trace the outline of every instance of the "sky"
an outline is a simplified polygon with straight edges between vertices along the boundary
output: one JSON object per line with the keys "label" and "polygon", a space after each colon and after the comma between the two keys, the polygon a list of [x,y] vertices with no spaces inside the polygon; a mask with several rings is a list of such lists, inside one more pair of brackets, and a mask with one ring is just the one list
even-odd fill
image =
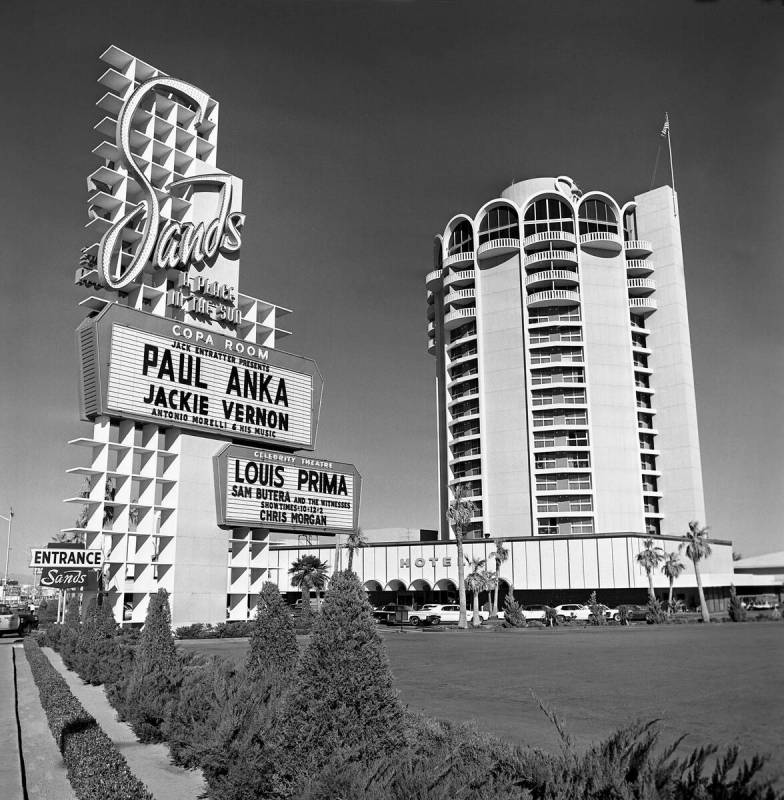
{"label": "sky", "polygon": [[[244,179],[244,224],[240,290],[293,309],[282,348],[315,358],[326,380],[316,454],[356,465],[363,477],[362,527],[438,527],[434,361],[426,351],[426,274],[432,267],[432,239],[458,211],[473,214],[514,180],[568,174],[585,190],[603,189],[622,202],[649,189],[665,110],[669,113],[683,240],[708,525],[745,556],[781,549],[784,511],[783,240],[782,76],[784,72],[784,7],[777,2],[657,0],[525,2],[514,0],[239,0],[233,2],[4,0],[0,5],[0,149],[4,163],[0,210],[0,515],[15,509],[10,572],[26,571],[28,550],[74,522],[74,506],[61,503],[81,487],[65,470],[83,463],[81,450],[65,443],[92,430],[78,419],[75,331],[83,292],[72,284],[87,219],[85,178],[96,166],[100,54],[112,43],[170,74],[198,85],[221,103],[218,166]],[[666,152],[659,162],[656,186],[668,182]],[[0,519],[0,557],[7,541]]]}

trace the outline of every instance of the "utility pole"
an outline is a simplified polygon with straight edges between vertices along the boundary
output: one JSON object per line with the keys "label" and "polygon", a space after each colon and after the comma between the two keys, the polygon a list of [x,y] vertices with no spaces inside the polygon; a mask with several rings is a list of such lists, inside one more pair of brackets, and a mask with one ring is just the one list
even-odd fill
{"label": "utility pole", "polygon": [[12,525],[12,521],[14,514],[13,509],[9,506],[9,516],[0,515],[0,519],[6,520],[8,523],[8,528],[7,543],[5,559],[4,577],[3,584],[3,600],[6,600],[8,577],[8,568]]}

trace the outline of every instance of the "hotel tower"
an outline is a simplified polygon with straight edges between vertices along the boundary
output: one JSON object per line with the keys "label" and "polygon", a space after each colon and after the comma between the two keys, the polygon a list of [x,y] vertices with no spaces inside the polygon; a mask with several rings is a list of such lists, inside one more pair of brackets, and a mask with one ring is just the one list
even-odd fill
{"label": "hotel tower", "polygon": [[428,349],[436,360],[440,521],[442,538],[450,538],[445,515],[455,488],[461,484],[477,508],[467,536],[508,537],[615,533],[682,534],[690,520],[705,518],[681,235],[675,195],[666,185],[621,203],[599,190],[582,192],[570,178],[564,176],[517,181],[473,214],[456,213],[435,241],[433,270],[426,276]]}

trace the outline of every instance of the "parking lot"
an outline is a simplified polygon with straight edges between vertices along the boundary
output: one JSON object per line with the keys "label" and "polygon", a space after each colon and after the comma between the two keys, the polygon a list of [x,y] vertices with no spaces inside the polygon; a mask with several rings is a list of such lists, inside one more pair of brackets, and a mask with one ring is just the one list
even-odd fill
{"label": "parking lot", "polygon": [[[559,746],[556,734],[540,710],[532,693],[557,711],[578,743],[584,746],[635,718],[661,719],[665,741],[688,733],[687,747],[708,742],[721,745],[737,742],[744,753],[771,752],[773,767],[784,771],[784,676],[780,666],[784,652],[784,623],[599,627],[468,631],[378,627],[384,637],[395,681],[403,702],[410,708],[437,717],[461,721],[475,720],[481,728],[521,743],[553,750]],[[243,640],[180,641],[183,647],[243,660],[248,644]]]}

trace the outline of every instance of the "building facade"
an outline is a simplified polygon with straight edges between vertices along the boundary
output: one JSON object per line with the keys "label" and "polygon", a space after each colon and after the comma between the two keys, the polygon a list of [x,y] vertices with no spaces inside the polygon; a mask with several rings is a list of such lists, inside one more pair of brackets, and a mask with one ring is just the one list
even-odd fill
{"label": "building facade", "polygon": [[467,535],[503,537],[590,535],[629,531],[653,535],[682,533],[690,520],[705,518],[682,248],[675,195],[665,186],[621,203],[599,191],[582,192],[571,179],[563,176],[516,182],[473,214],[456,214],[435,241],[433,270],[426,276],[428,348],[436,363],[440,522],[442,539],[452,535],[445,517],[456,486],[461,485],[477,508]]}

